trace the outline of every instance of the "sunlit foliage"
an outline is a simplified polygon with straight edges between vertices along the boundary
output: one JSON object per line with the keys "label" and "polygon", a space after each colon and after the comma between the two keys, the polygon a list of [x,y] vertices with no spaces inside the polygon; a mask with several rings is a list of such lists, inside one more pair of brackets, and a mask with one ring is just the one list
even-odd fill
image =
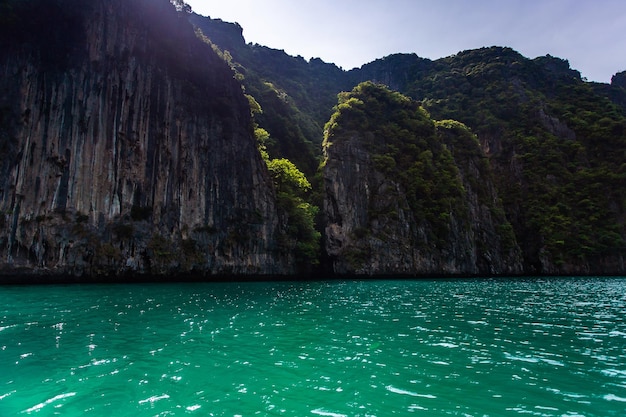
{"label": "sunlit foliage", "polygon": [[371,82],[364,82],[355,87],[351,92],[339,94],[336,110],[325,128],[324,147],[331,147],[338,140],[344,140],[350,136],[349,132],[358,132],[364,146],[371,154],[371,158],[374,168],[387,176],[398,180],[405,190],[408,202],[416,218],[426,221],[435,235],[435,240],[446,239],[451,212],[463,213],[465,209],[464,191],[457,167],[449,150],[438,138],[434,123],[426,111],[416,102],[403,95]]}
{"label": "sunlit foliage", "polygon": [[271,175],[277,192],[277,204],[286,219],[287,229],[284,245],[289,248],[293,249],[298,263],[303,268],[308,268],[319,263],[320,234],[315,228],[315,217],[319,211],[318,207],[306,201],[308,194],[311,190],[311,184],[300,170],[290,161],[284,158],[267,161],[268,169]]}

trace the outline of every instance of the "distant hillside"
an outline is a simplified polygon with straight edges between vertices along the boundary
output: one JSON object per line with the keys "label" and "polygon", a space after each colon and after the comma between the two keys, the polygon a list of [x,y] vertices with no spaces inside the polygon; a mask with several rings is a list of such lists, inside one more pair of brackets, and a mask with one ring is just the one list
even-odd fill
{"label": "distant hillside", "polygon": [[623,261],[626,176],[626,118],[621,100],[624,90],[617,75],[613,86],[584,82],[579,72],[571,69],[567,61],[549,56],[529,60],[509,48],[494,47],[462,52],[454,56],[435,61],[429,66],[415,56],[413,66],[407,65],[405,56],[392,56],[363,67],[374,80],[388,82],[422,103],[435,119],[455,119],[469,126],[477,135],[496,174],[498,191],[523,251],[526,272],[606,271],[621,267]]}
{"label": "distant hillside", "polygon": [[[347,72],[320,61],[291,57],[283,52],[245,43],[241,35],[241,29],[231,24],[194,16],[191,20],[213,35],[217,46],[229,51],[241,73],[276,87],[282,94],[282,103],[290,103],[289,110],[270,111],[268,95],[259,94],[260,102],[266,113],[259,123],[268,126],[276,145],[272,150],[278,155],[289,157],[310,174],[311,157],[319,154],[320,133],[331,112],[331,98],[341,91],[349,91],[359,83],[368,80],[383,84],[420,102],[435,120],[457,120],[468,126],[477,137],[495,175],[497,192],[523,253],[524,273],[610,272],[624,269],[626,200],[626,72],[616,74],[611,85],[586,82],[564,59],[548,56],[529,59],[509,48],[493,47],[460,52],[452,56],[433,61],[410,54],[391,55]],[[289,134],[284,135],[274,127],[274,117],[292,132],[303,132],[302,141],[307,152],[283,152],[296,144]],[[256,97],[254,88],[244,80],[247,89]]]}

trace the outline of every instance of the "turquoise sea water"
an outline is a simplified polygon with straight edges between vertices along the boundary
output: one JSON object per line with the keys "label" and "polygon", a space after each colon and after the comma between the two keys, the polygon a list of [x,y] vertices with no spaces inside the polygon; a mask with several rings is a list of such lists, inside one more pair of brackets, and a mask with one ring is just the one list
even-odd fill
{"label": "turquoise sea water", "polygon": [[191,284],[0,287],[0,416],[314,416],[385,416],[400,415],[447,416],[626,416],[626,278],[556,278],[550,279],[356,281],[285,283]]}

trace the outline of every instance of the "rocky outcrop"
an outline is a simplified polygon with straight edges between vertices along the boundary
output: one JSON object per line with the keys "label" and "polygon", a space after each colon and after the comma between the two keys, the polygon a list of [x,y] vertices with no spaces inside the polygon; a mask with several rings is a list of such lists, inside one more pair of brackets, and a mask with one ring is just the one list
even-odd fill
{"label": "rocky outcrop", "polygon": [[[481,150],[477,138],[461,123],[450,121],[438,123],[436,137],[430,127],[435,124],[419,111],[407,120],[402,120],[415,106],[406,104],[406,98],[393,101],[393,94],[380,93],[385,88],[365,83],[353,90],[352,97],[342,104],[330,123],[325,156],[324,175],[325,194],[324,209],[327,220],[325,246],[334,273],[365,275],[490,275],[522,273],[521,252],[498,198],[488,162]],[[409,133],[403,142],[394,142],[394,136],[386,136],[384,132],[402,124],[416,126],[416,134]],[[375,151],[385,144],[389,150],[407,143],[416,143],[394,157]],[[420,170],[419,164],[429,165],[420,179],[412,175]],[[421,183],[409,190],[406,179]],[[452,175],[447,183],[435,177]],[[365,120],[359,112],[360,104],[364,103]],[[369,126],[374,130],[359,129],[358,126]],[[441,207],[440,211],[433,213],[431,207]],[[342,124],[357,129],[341,129]],[[451,155],[454,161],[446,161],[446,155]],[[407,159],[406,167],[401,166],[403,159]],[[413,150],[418,157],[407,154]],[[402,170],[411,171],[404,177]],[[376,107],[376,113],[367,111]],[[352,110],[347,106],[354,102]]]}
{"label": "rocky outcrop", "polygon": [[[302,240],[313,228],[314,205],[324,199],[324,219],[315,219],[325,234],[325,254],[333,273],[373,275],[468,274],[624,274],[625,220],[624,187],[625,75],[618,72],[610,84],[586,83],[567,61],[549,56],[529,60],[509,48],[483,48],[432,61],[405,54],[393,55],[348,72],[315,58],[310,61],[258,45],[246,44],[239,25],[197,16],[180,0],[5,0],[0,3],[0,274],[17,270],[35,274],[167,276],[172,273],[241,275],[296,274],[317,265],[317,248]],[[308,201],[277,197],[254,138],[253,125],[266,129],[265,150],[274,158],[287,158],[312,179],[319,161],[317,144],[325,136],[324,178],[315,177]],[[340,92],[340,103],[334,108],[337,93],[366,80],[381,82],[400,93],[367,87],[373,95],[351,98]],[[255,121],[251,120],[249,103],[258,103]]]}
{"label": "rocky outcrop", "polygon": [[[443,213],[449,216],[447,233],[443,242],[437,237],[431,225],[414,216],[402,187],[396,180],[377,171],[373,166],[370,154],[363,147],[357,133],[329,148],[324,173],[326,196],[324,209],[328,219],[325,240],[325,249],[332,261],[332,270],[335,274],[378,275],[479,275],[518,274],[522,272],[521,253],[494,193],[486,197],[493,203],[489,206],[471,185],[484,181],[474,161],[469,162],[463,177],[467,192],[467,211],[460,213]],[[494,192],[493,184],[488,183],[489,192]]]}
{"label": "rocky outcrop", "polygon": [[377,275],[392,274],[417,274],[443,272],[453,273],[459,269],[458,262],[452,255],[444,258],[428,248],[427,230],[419,225],[411,210],[401,187],[393,178],[389,178],[374,169],[369,151],[365,150],[360,132],[353,132],[328,148],[324,170],[325,199],[324,210],[327,220],[325,235],[325,249],[332,263],[332,273],[339,274]]}
{"label": "rocky outcrop", "polygon": [[[275,241],[280,230],[271,182],[254,140],[248,102],[228,65],[195,36],[190,23],[166,0],[81,1],[61,0],[46,3],[54,13],[36,29],[44,34],[57,30],[61,44],[30,33],[18,42],[2,38],[0,90],[3,94],[0,169],[0,251],[5,267],[82,275],[115,274],[126,272],[166,274],[172,271],[211,274],[283,274],[291,271],[289,256],[275,252]],[[73,21],[73,26],[57,26],[59,18]],[[14,24],[21,20],[17,9]]]}
{"label": "rocky outcrop", "polygon": [[623,161],[626,102],[622,73],[615,74],[610,84],[587,82],[564,59],[548,56],[528,59],[509,48],[492,47],[460,52],[456,55],[434,61],[427,67],[417,57],[403,56],[392,56],[364,66],[359,81],[370,79],[381,81],[402,93],[420,101],[427,111],[437,120],[452,119],[465,123],[478,137],[493,171],[497,191],[523,255],[524,275],[557,274],[624,274],[624,250],[626,239],[624,194],[625,184]]}
{"label": "rocky outcrop", "polygon": [[419,57],[415,54],[396,53],[376,60],[370,63],[364,65],[360,68],[349,71],[346,75],[350,80],[351,85],[356,85],[360,82],[368,80],[385,85],[394,90],[402,92],[409,90],[416,79],[420,79],[427,75],[430,70],[434,67],[433,61]]}

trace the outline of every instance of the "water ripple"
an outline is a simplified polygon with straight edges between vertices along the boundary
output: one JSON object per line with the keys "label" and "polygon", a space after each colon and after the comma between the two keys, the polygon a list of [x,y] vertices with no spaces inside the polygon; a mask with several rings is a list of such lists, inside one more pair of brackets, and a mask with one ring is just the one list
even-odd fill
{"label": "water ripple", "polygon": [[626,349],[626,278],[602,279],[389,281],[186,285],[0,288],[0,415],[47,413],[70,416],[91,415],[277,415],[376,416],[418,413],[429,416],[525,414],[547,416],[623,416],[626,409]]}
{"label": "water ripple", "polygon": [[40,410],[46,406],[58,401],[71,397],[75,396],[77,394],[74,392],[69,392],[71,393],[66,393],[57,395],[38,404],[24,411],[24,413],[29,413],[27,414]]}

